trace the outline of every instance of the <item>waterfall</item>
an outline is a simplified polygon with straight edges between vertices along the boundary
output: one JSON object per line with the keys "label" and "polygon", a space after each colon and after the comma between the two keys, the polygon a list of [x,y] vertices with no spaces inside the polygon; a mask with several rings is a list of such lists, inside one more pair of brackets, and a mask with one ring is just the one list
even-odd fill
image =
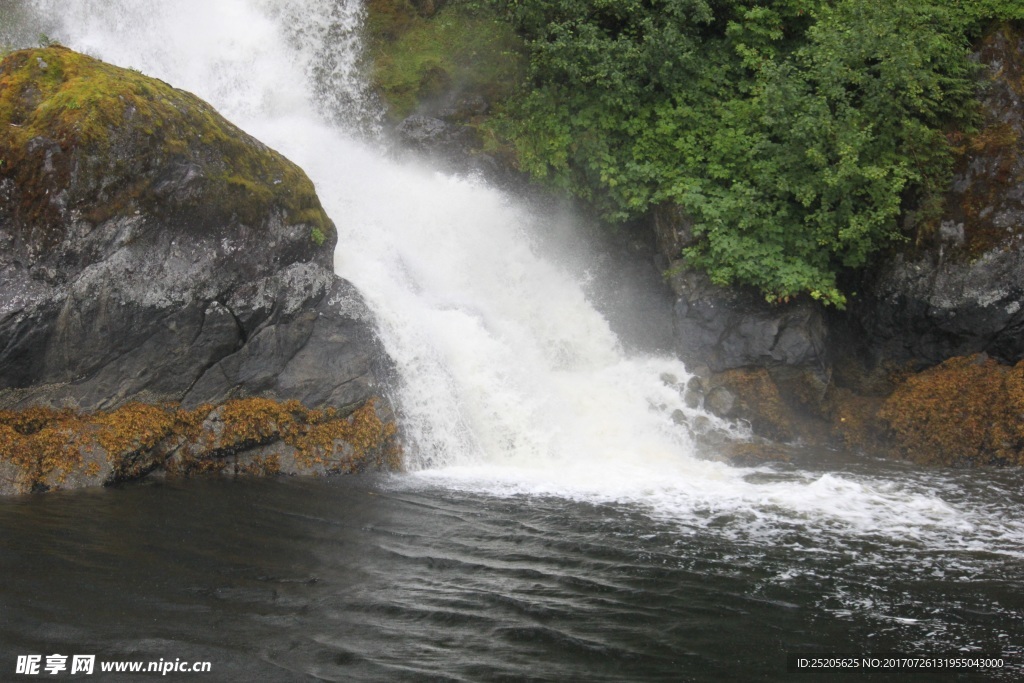
{"label": "waterfall", "polygon": [[265,1],[263,5],[286,34],[290,49],[301,55],[305,66],[306,84],[319,113],[340,127],[360,132],[372,138],[380,137],[383,112],[366,79],[360,32],[365,16],[365,9],[361,2],[321,0],[312,6],[307,3]]}
{"label": "waterfall", "polygon": [[35,0],[32,6],[52,37],[75,49],[164,80],[208,100],[230,120],[299,164],[312,177],[323,205],[338,227],[337,273],[357,284],[376,315],[381,338],[400,375],[394,390],[414,479],[513,493],[543,493],[639,503],[653,512],[713,524],[724,517],[747,520],[744,533],[771,536],[789,523],[765,524],[763,519],[830,519],[833,527],[919,538],[926,529],[939,529],[953,545],[962,531],[980,534],[986,522],[944,502],[927,482],[910,485],[791,468],[786,472],[735,468],[696,457],[689,424],[729,427],[685,403],[680,388],[690,375],[676,358],[626,352],[604,318],[587,299],[585,266],[541,249],[539,235],[558,229],[557,219],[534,211],[477,179],[440,174],[427,167],[389,160],[372,138],[380,122],[362,76],[357,29],[363,11],[355,0],[177,0],[171,4],[112,0]]}
{"label": "waterfall", "polygon": [[676,359],[629,357],[583,291],[583,275],[538,252],[533,235],[552,228],[545,219],[477,180],[442,175],[422,167],[392,162],[361,135],[377,121],[369,112],[359,65],[357,30],[361,12],[359,3],[312,0],[301,2],[222,0],[216,3],[176,3],[157,6],[127,2],[37,3],[42,15],[63,17],[55,36],[75,48],[158,77],[207,99],[231,120],[298,163],[314,179],[321,201],[339,228],[336,270],[359,286],[376,313],[382,339],[401,373],[397,393],[412,469],[484,463],[542,467],[620,461],[692,462],[692,443],[686,429],[670,417],[696,413],[662,376],[685,382],[687,371]]}

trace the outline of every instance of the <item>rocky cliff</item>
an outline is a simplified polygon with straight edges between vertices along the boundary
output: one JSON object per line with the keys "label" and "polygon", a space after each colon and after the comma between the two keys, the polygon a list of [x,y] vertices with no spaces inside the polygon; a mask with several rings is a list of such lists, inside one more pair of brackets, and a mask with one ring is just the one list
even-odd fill
{"label": "rocky cliff", "polygon": [[[849,275],[848,287],[854,292],[846,311],[826,310],[808,300],[772,306],[749,290],[715,287],[698,273],[677,272],[672,281],[677,298],[674,315],[678,354],[701,371],[706,406],[721,414],[748,420],[759,433],[775,438],[840,443],[947,464],[1024,462],[1024,443],[1017,428],[1024,406],[1017,384],[1024,350],[1024,29],[1006,23],[989,31],[977,46],[976,58],[981,65],[981,125],[975,133],[950,132],[959,156],[942,217],[918,230],[906,243],[877,259],[867,270]],[[673,260],[691,238],[687,220],[671,206],[659,207],[650,220],[663,254]]]}
{"label": "rocky cliff", "polygon": [[[189,419],[210,420],[214,404],[255,396],[333,412],[340,421],[381,392],[379,384],[386,360],[375,341],[370,315],[356,289],[331,271],[337,231],[321,207],[311,182],[298,167],[226,121],[200,99],[154,79],[57,47],[12,52],[0,64],[0,408],[43,406],[109,413],[131,403],[180,403],[183,411],[205,408]],[[17,440],[58,424],[57,418],[24,422],[6,412],[8,463]],[[283,442],[279,431],[204,450],[212,457],[234,457],[242,450]],[[170,428],[167,443],[151,444],[168,459],[184,447],[179,433]],[[32,476],[12,488],[39,487],[46,476]],[[385,405],[377,401],[379,416],[388,419]]]}
{"label": "rocky cliff", "polygon": [[911,244],[881,261],[865,280],[864,294],[852,312],[877,356],[931,366],[950,357],[983,352],[1010,364],[1024,359],[1024,115],[1024,30],[1005,25],[987,34],[976,55],[984,66],[981,128],[972,135],[952,134],[960,155],[942,218],[930,230],[919,233]]}

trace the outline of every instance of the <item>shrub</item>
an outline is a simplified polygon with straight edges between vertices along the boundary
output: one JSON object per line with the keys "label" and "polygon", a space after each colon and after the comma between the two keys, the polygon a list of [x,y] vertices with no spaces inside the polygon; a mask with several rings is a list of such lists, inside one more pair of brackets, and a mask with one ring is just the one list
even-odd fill
{"label": "shrub", "polygon": [[684,252],[686,264],[706,270],[717,284],[753,284],[771,301],[805,294],[840,307],[846,302],[835,278],[842,269],[862,267],[873,253],[902,238],[900,218],[928,221],[949,176],[953,154],[944,134],[951,127],[970,128],[975,111],[975,78],[967,41],[985,18],[1021,15],[1014,2],[944,3],[921,0],[787,0],[766,4],[740,0],[494,0],[527,43],[530,59],[528,83],[509,107],[506,125],[526,171],[591,203],[611,222],[625,222],[664,202],[676,203],[692,217],[698,242]]}

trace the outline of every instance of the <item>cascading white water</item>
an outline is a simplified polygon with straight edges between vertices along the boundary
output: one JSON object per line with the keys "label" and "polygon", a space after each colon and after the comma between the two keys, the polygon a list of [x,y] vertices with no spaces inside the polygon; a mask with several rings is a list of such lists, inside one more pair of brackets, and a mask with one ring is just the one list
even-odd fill
{"label": "cascading white water", "polygon": [[[414,468],[486,462],[544,467],[653,459],[693,465],[689,435],[667,417],[675,410],[693,414],[676,391],[659,378],[667,372],[685,380],[686,369],[675,359],[627,359],[603,317],[589,305],[575,276],[534,252],[529,234],[542,222],[498,192],[475,181],[444,176],[425,168],[394,163],[324,118],[324,109],[356,99],[366,89],[356,78],[352,36],[343,36],[340,50],[328,51],[322,42],[354,28],[340,26],[337,17],[358,18],[358,10],[339,11],[335,0],[295,3],[230,0],[206,5],[183,3],[142,9],[132,2],[85,2],[68,7],[40,1],[41,15],[63,15],[65,26],[54,33],[74,47],[116,63],[130,65],[205,97],[229,118],[299,163],[313,177],[322,201],[339,228],[337,271],[357,284],[374,307],[386,345],[401,371],[400,400]],[[335,93],[337,83],[346,83],[344,98]]]}
{"label": "cascading white water", "polygon": [[[57,24],[49,33],[71,47],[160,78],[209,100],[229,119],[301,165],[314,181],[323,204],[339,228],[336,270],[359,286],[378,318],[380,334],[401,375],[397,390],[411,466],[421,479],[504,492],[543,493],[636,503],[658,514],[710,525],[725,515],[744,521],[745,534],[771,536],[778,520],[827,518],[829,528],[933,539],[934,543],[958,545],[962,533],[982,544],[993,538],[1024,538],[1020,526],[947,504],[927,486],[799,471],[770,476],[695,458],[688,430],[670,416],[698,417],[664,375],[684,381],[689,373],[676,359],[625,354],[604,318],[588,303],[578,275],[534,248],[531,237],[546,221],[485,184],[391,161],[353,131],[373,129],[359,72],[355,25],[362,13],[356,0],[178,0],[172,3],[36,0],[37,15]],[[345,127],[338,118],[359,119]]]}
{"label": "cascading white water", "polygon": [[363,22],[365,10],[361,2],[344,2],[322,3],[313,12],[303,3],[284,3],[271,1],[262,3],[279,27],[284,30],[291,48],[304,56],[307,89],[314,93],[313,101],[317,106],[320,114],[340,126],[350,130],[358,130],[375,137],[380,135],[382,112],[363,74],[361,42],[359,32]]}

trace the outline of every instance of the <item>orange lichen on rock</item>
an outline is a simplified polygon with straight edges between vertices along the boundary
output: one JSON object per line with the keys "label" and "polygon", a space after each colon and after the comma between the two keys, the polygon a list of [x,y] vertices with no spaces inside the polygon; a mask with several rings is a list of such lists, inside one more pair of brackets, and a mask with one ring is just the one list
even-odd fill
{"label": "orange lichen on rock", "polygon": [[21,472],[23,486],[31,488],[45,488],[50,486],[46,481],[61,485],[72,472],[86,467],[83,456],[83,447],[93,432],[82,419],[72,411],[34,407],[23,411],[0,410],[0,461],[8,462]]}
{"label": "orange lichen on rock", "polygon": [[288,441],[297,449],[297,459],[309,466],[324,465],[341,457],[342,471],[348,473],[369,469],[401,470],[401,452],[395,439],[396,429],[393,422],[382,420],[377,412],[376,400],[371,400],[344,419],[340,419],[334,411],[317,412],[307,415],[307,427]]}
{"label": "orange lichen on rock", "polygon": [[794,418],[792,409],[784,402],[778,388],[765,368],[741,368],[726,371],[720,374],[719,382],[736,396],[740,404],[737,408],[736,415],[750,422],[755,432],[776,441],[788,441],[794,438],[793,422]]}
{"label": "orange lichen on rock", "polygon": [[211,449],[231,452],[285,438],[296,430],[308,411],[296,401],[280,402],[264,398],[256,397],[229,401],[214,411],[204,424],[204,438]]}
{"label": "orange lichen on rock", "polygon": [[111,412],[98,413],[92,416],[92,422],[99,427],[96,439],[104,450],[112,467],[114,478],[120,480],[133,479],[143,475],[158,466],[166,456],[166,448],[160,448],[166,438],[181,429],[173,408],[144,404],[127,404]]}
{"label": "orange lichen on rock", "polygon": [[347,414],[333,409],[311,410],[294,401],[283,402],[257,397],[229,401],[217,407],[206,405],[187,411],[175,405],[127,404],[112,411],[81,413],[66,409],[32,408],[0,412],[0,493],[17,493],[54,488],[77,488],[139,478],[160,467],[170,476],[188,476],[205,473],[223,473],[251,475],[348,473],[371,468],[401,469],[400,451],[393,422],[380,418],[374,399]]}
{"label": "orange lichen on rock", "polygon": [[888,397],[878,416],[889,425],[895,446],[902,455],[923,463],[950,465],[1024,464],[1024,361],[1011,367],[980,354],[972,356],[952,358],[937,366],[910,377]]}

